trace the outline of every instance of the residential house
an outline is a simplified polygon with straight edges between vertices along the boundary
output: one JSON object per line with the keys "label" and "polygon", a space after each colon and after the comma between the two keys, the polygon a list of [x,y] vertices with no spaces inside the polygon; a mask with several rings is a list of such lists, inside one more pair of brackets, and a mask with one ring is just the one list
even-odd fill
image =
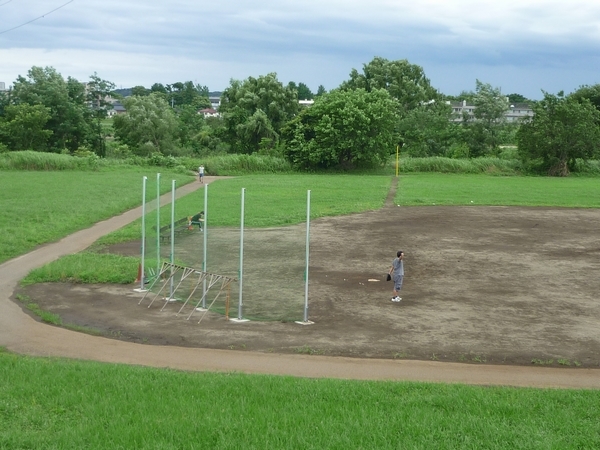
{"label": "residential house", "polygon": [[[504,115],[507,122],[511,123],[515,123],[524,118],[531,117],[535,114],[532,109],[527,103],[519,103],[515,104],[510,104],[508,109]],[[463,119],[463,115],[473,116],[476,106],[471,104],[468,104],[466,100],[459,102],[446,102],[452,106],[452,122],[461,122]]]}
{"label": "residential house", "polygon": [[219,117],[220,115],[220,113],[216,110],[212,108],[207,108],[198,111],[198,114],[202,114],[205,118],[212,117]]}
{"label": "residential house", "polygon": [[113,117],[113,116],[122,114],[126,113],[126,110],[124,106],[118,101],[114,101],[113,104],[113,108],[108,110],[107,112],[109,117]]}

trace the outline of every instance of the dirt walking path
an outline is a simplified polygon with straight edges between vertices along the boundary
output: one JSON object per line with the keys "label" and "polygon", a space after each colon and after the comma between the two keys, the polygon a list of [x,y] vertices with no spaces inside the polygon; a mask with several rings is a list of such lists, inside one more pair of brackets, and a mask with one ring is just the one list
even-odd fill
{"label": "dirt walking path", "polygon": [[[120,228],[141,216],[141,208],[136,208],[121,215],[99,223],[86,230],[82,230],[55,243],[49,244],[0,265],[0,345],[15,353],[37,356],[60,357],[196,371],[238,372],[328,378],[383,380],[402,380],[490,385],[600,389],[600,374],[597,369],[536,367],[503,365],[479,365],[448,362],[339,357],[214,349],[139,344],[78,333],[39,322],[24,312],[11,298],[20,280],[31,270],[66,255],[84,250],[102,236]],[[176,197],[183,196],[201,187],[201,183],[192,183],[178,189]],[[170,193],[161,198],[161,205],[170,202]],[[205,177],[206,184],[214,181],[215,177]]]}

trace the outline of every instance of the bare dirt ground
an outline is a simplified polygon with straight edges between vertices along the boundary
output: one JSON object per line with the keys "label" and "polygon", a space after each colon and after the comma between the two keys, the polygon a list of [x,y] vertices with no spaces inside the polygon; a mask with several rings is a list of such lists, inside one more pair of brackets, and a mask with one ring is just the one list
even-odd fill
{"label": "bare dirt ground", "polygon": [[[309,315],[312,325],[301,325],[291,322],[227,322],[222,314],[209,312],[200,323],[175,314],[178,308],[160,302],[138,305],[142,295],[133,291],[134,286],[43,284],[15,290],[10,311],[17,323],[0,314],[0,345],[28,354],[56,355],[200,370],[227,370],[352,378],[382,378],[520,385],[600,388],[600,298],[600,270],[599,210],[497,207],[399,207],[393,204],[394,187],[383,209],[349,216],[319,219],[311,222],[311,241]],[[34,327],[17,306],[16,293],[26,295],[43,309],[59,314],[63,322],[95,329],[106,338],[89,336],[40,324]],[[405,252],[405,283],[400,304],[390,302],[392,285],[382,280],[398,248]],[[108,251],[124,254],[139,254],[139,242],[111,247]],[[25,323],[32,330],[49,334],[44,337],[25,337],[20,327]],[[0,275],[9,272],[19,258],[0,266]],[[92,242],[79,242],[79,248],[60,248],[61,253],[77,251]],[[50,335],[70,341],[51,345]],[[29,265],[57,256],[56,252]],[[10,339],[4,327],[14,330]]]}

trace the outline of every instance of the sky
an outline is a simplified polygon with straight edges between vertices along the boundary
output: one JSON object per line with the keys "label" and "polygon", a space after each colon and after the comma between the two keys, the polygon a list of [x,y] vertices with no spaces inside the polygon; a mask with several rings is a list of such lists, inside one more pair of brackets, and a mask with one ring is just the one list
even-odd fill
{"label": "sky", "polygon": [[274,0],[167,1],[127,0],[0,0],[0,81],[9,86],[33,66],[52,67],[64,76],[86,82],[93,73],[121,88],[190,81],[208,87],[210,91],[223,91],[232,79],[241,80],[274,72],[283,84],[304,82],[314,93],[321,84],[328,90],[338,87],[355,68],[359,71],[376,56],[392,60],[406,60],[423,68],[433,87],[447,95],[457,95],[464,91],[475,91],[476,79],[489,84],[507,94],[517,93],[531,99],[541,99],[544,93],[573,92],[581,86],[600,83],[600,0],[504,0],[500,1],[464,0],[306,0],[302,1]]}

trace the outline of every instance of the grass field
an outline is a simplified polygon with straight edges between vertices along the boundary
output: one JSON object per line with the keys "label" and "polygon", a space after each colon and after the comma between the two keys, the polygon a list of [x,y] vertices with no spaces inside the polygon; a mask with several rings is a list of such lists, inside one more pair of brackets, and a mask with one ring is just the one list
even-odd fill
{"label": "grass field", "polygon": [[[22,357],[0,351],[0,448],[159,448],[359,448],[588,449],[600,448],[600,393],[596,391],[497,388],[418,383],[317,380],[234,374],[191,373],[56,359]],[[1,241],[0,262],[140,203],[141,174],[147,174],[140,170],[109,173],[2,172],[0,179],[1,204],[0,229],[11,239]],[[315,215],[342,214],[381,207],[389,184],[390,177],[295,176],[252,176],[215,183],[209,187],[212,202],[237,197],[242,187],[247,189],[248,201],[256,202],[254,226],[278,225],[303,220],[307,189],[311,189]],[[465,175],[413,174],[400,177],[397,204],[417,205],[438,204],[513,205],[598,207],[600,189],[595,178],[571,178],[567,179]],[[219,219],[225,223],[239,215],[239,204],[230,201]],[[201,194],[182,199],[177,205],[184,210],[197,208]],[[68,265],[80,272],[91,264],[114,265],[105,262],[88,262],[85,256]],[[139,225],[112,237],[116,241],[139,236]],[[37,225],[37,219],[48,216],[53,220]],[[261,200],[251,198],[260,192]]]}
{"label": "grass field", "polygon": [[404,205],[492,205],[517,206],[539,206],[593,208],[600,208],[600,183],[598,178],[587,178],[509,177],[478,175],[419,173],[403,175],[400,179],[396,196],[396,203]]}
{"label": "grass field", "polygon": [[398,382],[366,382],[234,374],[190,373],[168,370],[53,359],[22,357],[0,352],[0,449],[80,449],[183,449],[347,449],[351,448],[378,449],[592,449],[600,447],[600,392],[504,388]]}
{"label": "grass field", "polygon": [[[141,204],[142,192],[142,177],[149,175],[148,188],[156,191],[156,174],[150,176],[147,169],[137,168],[120,168],[109,171],[0,171],[0,225],[3,235],[0,245],[0,263],[30,250],[41,244],[57,240],[77,230],[85,228]],[[162,173],[161,189],[164,193],[170,189],[170,180],[175,179],[178,185],[192,181],[194,177],[171,173]]]}

